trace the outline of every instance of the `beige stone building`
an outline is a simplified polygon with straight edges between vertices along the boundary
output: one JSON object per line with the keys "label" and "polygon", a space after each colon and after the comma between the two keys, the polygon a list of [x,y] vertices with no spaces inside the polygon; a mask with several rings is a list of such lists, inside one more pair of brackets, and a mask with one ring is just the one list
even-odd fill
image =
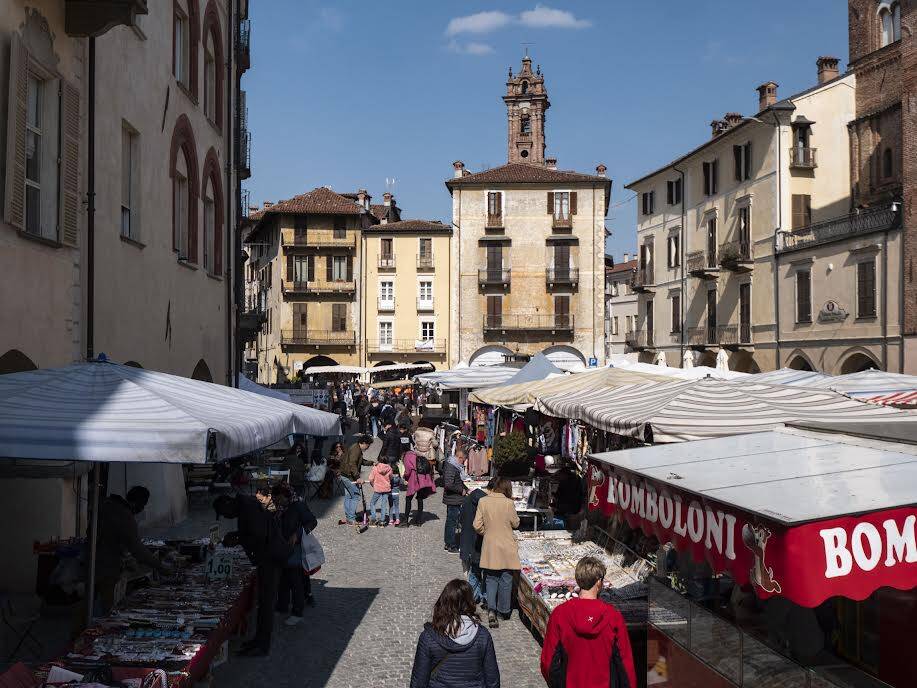
{"label": "beige stone building", "polygon": [[616,355],[631,353],[628,343],[628,335],[636,329],[638,309],[638,298],[632,287],[632,281],[638,265],[637,259],[631,259],[630,254],[624,253],[622,262],[608,266],[605,270],[606,322],[605,328],[606,340],[606,358]]}
{"label": "beige stone building", "polygon": [[604,362],[604,260],[605,222],[612,186],[601,164],[594,175],[558,170],[555,159],[545,159],[545,112],[550,105],[540,69],[533,72],[531,58],[525,57],[520,71],[508,79],[506,93],[509,164],[472,174],[460,160],[454,163],[454,177],[445,183],[452,196],[451,288],[452,292],[450,365],[502,363],[506,355],[529,355],[542,351],[557,363],[571,367]]}
{"label": "beige stone building", "polygon": [[437,370],[448,367],[450,344],[448,333],[452,296],[449,285],[451,227],[440,222],[412,219],[390,222],[384,216],[380,223],[366,228],[362,231],[363,283],[363,363],[368,366],[402,363],[431,363]]}
{"label": "beige stone building", "polygon": [[[814,243],[792,238],[850,212],[850,151],[847,128],[855,109],[855,76],[838,72],[836,58],[819,58],[816,86],[781,100],[776,82],[760,85],[757,112],[752,118],[733,113],[713,122],[711,139],[675,161],[626,186],[637,195],[638,268],[632,285],[639,294],[639,324],[628,343],[648,362],[664,354],[669,365],[682,365],[687,354],[697,363],[712,364],[720,349],[727,351],[731,368],[751,372],[807,363],[830,374],[851,368],[845,362],[863,347],[887,348],[898,333],[891,325],[883,330],[868,318],[837,319],[831,312],[850,309],[850,288],[842,289],[840,284],[855,285],[850,270],[858,270],[849,257],[828,260],[816,270],[805,271],[811,256],[788,256]],[[894,284],[898,272],[892,267],[873,282]],[[794,302],[809,303],[794,314]],[[884,298],[896,299],[889,291]]]}

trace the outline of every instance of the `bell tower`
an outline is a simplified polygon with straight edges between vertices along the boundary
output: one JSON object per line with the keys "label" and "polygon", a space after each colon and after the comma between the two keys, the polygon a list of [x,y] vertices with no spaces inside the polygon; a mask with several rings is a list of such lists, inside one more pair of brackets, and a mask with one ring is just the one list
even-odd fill
{"label": "bell tower", "polygon": [[513,163],[521,162],[543,165],[545,161],[545,114],[550,105],[539,65],[536,71],[532,72],[532,61],[526,50],[520,71],[514,75],[510,67],[507,84],[507,92],[503,99],[507,106],[508,132],[508,162]]}

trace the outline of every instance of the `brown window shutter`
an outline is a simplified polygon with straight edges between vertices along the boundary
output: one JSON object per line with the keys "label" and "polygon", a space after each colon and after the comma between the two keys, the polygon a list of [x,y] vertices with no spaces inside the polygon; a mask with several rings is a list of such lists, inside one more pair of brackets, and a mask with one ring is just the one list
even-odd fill
{"label": "brown window shutter", "polygon": [[718,190],[718,159],[715,159],[711,164],[712,177],[711,184],[711,195],[717,194]]}
{"label": "brown window shutter", "polygon": [[577,215],[577,192],[570,192],[570,211],[572,215]]}
{"label": "brown window shutter", "polygon": [[286,279],[291,282],[294,281],[295,274],[294,271],[294,258],[292,254],[288,254],[286,262]]}
{"label": "brown window shutter", "polygon": [[333,279],[333,256],[328,255],[326,261],[326,280],[330,283]]}
{"label": "brown window shutter", "polygon": [[[554,212],[554,192],[547,192],[547,213],[552,216]],[[23,128],[24,130],[24,123]]]}
{"label": "brown window shutter", "polygon": [[710,163],[705,162],[702,163],[703,185],[705,195],[711,195],[710,186]]}
{"label": "brown window shutter", "polygon": [[313,255],[308,256],[307,269],[307,280],[311,282],[315,280],[315,256]]}
{"label": "brown window shutter", "polygon": [[348,282],[353,280],[353,256],[347,256],[346,261],[346,277]]}
{"label": "brown window shutter", "polygon": [[742,162],[742,147],[738,145],[733,145],[734,159],[734,175],[737,182],[742,180],[743,167]]}
{"label": "brown window shutter", "polygon": [[20,229],[25,229],[25,144],[27,113],[27,77],[28,55],[17,35],[13,33],[12,38],[10,66],[8,121],[7,133],[5,193],[4,216],[10,224]]}
{"label": "brown window shutter", "polygon": [[746,180],[751,179],[751,160],[752,146],[751,142],[745,144],[744,149],[744,176]]}
{"label": "brown window shutter", "polygon": [[70,246],[78,246],[78,235],[80,202],[79,184],[80,146],[80,91],[67,81],[61,80],[61,111],[62,115],[61,130],[61,193],[60,242]]}

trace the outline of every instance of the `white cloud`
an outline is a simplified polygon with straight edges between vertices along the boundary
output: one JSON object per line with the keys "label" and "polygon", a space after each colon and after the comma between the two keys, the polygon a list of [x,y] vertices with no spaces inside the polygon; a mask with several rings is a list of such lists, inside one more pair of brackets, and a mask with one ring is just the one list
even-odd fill
{"label": "white cloud", "polygon": [[558,28],[579,29],[591,27],[591,21],[576,18],[574,14],[567,11],[555,9],[539,4],[532,10],[523,11],[520,15],[519,20],[523,25],[534,28]]}
{"label": "white cloud", "polygon": [[324,28],[335,31],[338,31],[344,28],[345,19],[342,13],[334,7],[322,7],[318,9],[317,23]]}
{"label": "white cloud", "polygon": [[490,54],[494,52],[493,47],[488,44],[476,42],[461,43],[455,40],[451,40],[447,46],[450,51],[461,54],[473,55],[478,56]]}
{"label": "white cloud", "polygon": [[446,29],[446,35],[451,36],[463,33],[481,34],[488,33],[503,27],[512,22],[514,17],[501,11],[484,11],[475,14],[451,19]]}

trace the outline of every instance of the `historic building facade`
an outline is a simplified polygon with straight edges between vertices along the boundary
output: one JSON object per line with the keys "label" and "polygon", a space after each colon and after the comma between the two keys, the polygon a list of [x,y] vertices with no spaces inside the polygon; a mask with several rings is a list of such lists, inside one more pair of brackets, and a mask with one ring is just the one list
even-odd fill
{"label": "historic building facade", "polygon": [[604,362],[604,264],[605,220],[612,186],[601,164],[594,174],[558,170],[556,160],[544,157],[545,143],[544,116],[549,104],[543,77],[526,55],[520,71],[507,80],[508,164],[473,174],[458,160],[453,165],[453,177],[445,183],[452,196],[452,234],[450,263],[452,303],[449,337],[452,343],[449,365],[501,363],[507,355],[529,355],[543,351],[556,362],[571,367]]}
{"label": "historic building facade", "polygon": [[630,333],[636,329],[638,309],[638,298],[632,287],[633,278],[636,273],[638,261],[625,252],[622,262],[607,266],[605,270],[605,308],[606,358],[632,352],[628,343]]}

